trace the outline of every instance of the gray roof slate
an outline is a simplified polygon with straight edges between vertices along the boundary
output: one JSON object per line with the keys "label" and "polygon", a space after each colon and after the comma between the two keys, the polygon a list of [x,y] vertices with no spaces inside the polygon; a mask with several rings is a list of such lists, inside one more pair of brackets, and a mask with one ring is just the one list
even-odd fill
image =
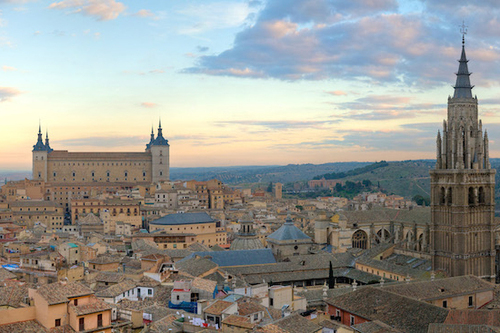
{"label": "gray roof slate", "polygon": [[211,223],[215,222],[205,211],[200,213],[178,213],[170,214],[150,222],[150,225],[173,225],[186,224],[207,223]]}
{"label": "gray roof slate", "polygon": [[294,222],[289,218],[287,218],[286,222],[277,230],[268,236],[266,238],[279,241],[296,240],[309,240],[312,239],[308,236],[292,223]]}
{"label": "gray roof slate", "polygon": [[276,263],[276,259],[272,253],[271,249],[256,249],[252,250],[246,250],[224,251],[195,252],[178,262],[190,259],[196,256],[205,257],[209,259],[221,267],[255,265],[264,264],[272,264]]}

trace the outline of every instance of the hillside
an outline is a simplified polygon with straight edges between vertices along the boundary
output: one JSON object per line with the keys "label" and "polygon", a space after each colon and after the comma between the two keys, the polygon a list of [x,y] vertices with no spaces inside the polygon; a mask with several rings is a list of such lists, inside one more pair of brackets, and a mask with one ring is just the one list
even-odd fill
{"label": "hillside", "polygon": [[429,172],[435,165],[435,161],[429,160],[417,160],[415,161],[389,162],[387,166],[383,167],[361,174],[343,179],[344,180],[355,181],[370,180],[373,184],[377,184],[389,194],[395,194],[403,196],[407,198],[411,198],[416,195],[420,195],[424,197],[430,197],[430,181]]}
{"label": "hillside", "polygon": [[230,167],[196,168],[171,168],[171,179],[187,180],[194,179],[203,181],[216,178],[227,184],[233,185],[247,183],[261,183],[266,184],[270,182],[278,182],[285,183],[308,180],[317,175],[334,172],[344,172],[371,164],[370,162],[336,162],[316,165],[314,164],[291,164],[284,166],[252,166]]}

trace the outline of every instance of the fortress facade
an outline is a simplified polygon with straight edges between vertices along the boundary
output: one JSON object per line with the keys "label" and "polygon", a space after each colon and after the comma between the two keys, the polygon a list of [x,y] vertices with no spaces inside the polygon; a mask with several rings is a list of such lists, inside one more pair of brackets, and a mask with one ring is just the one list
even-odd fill
{"label": "fortress facade", "polygon": [[44,181],[48,183],[63,183],[67,184],[88,183],[155,183],[161,181],[169,180],[169,143],[163,136],[160,122],[156,138],[152,129],[150,142],[146,144],[145,152],[70,152],[66,150],[54,150],[50,147],[48,133],[44,144],[41,129],[39,126],[38,139],[32,150],[33,157],[32,174],[33,180]]}

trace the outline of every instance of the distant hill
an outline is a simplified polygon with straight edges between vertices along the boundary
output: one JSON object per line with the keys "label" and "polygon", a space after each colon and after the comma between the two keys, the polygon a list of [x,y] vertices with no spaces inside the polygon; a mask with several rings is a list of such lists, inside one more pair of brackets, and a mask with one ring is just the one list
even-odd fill
{"label": "distant hill", "polygon": [[284,166],[250,166],[228,167],[198,168],[170,168],[171,179],[188,180],[193,179],[203,181],[215,178],[227,184],[260,183],[279,182],[284,183],[309,180],[318,175],[327,173],[338,172],[345,172],[357,168],[372,164],[369,162],[336,162],[316,165],[314,164],[291,164]]}
{"label": "distant hill", "polygon": [[[418,194],[424,197],[430,197],[430,185],[429,170],[435,167],[435,160],[411,160],[407,161],[387,162],[386,166],[379,163],[378,167],[373,169],[369,168],[364,172],[357,174],[362,168],[373,164],[373,162],[341,162],[321,164],[292,164],[284,166],[247,166],[225,167],[171,168],[171,180],[189,180],[193,179],[203,181],[216,178],[229,185],[254,184],[261,184],[266,185],[270,182],[280,182],[284,184],[298,182],[305,182],[321,175],[336,173],[345,173],[344,181],[348,180],[356,182],[368,179],[375,185],[379,184],[389,193],[393,193],[410,198]],[[27,170],[0,170],[0,185],[4,183],[5,177],[9,180],[17,180],[31,177],[31,172]],[[500,173],[496,174],[496,200],[500,203]],[[500,170],[500,157],[490,159],[493,168]]]}
{"label": "distant hill", "polygon": [[377,168],[351,177],[347,177],[341,180],[360,181],[368,179],[374,184],[380,184],[380,187],[387,191],[387,193],[400,195],[407,198],[411,198],[416,195],[420,195],[424,197],[430,197],[430,179],[429,172],[435,165],[435,161],[431,160],[417,160],[413,161],[388,162],[387,166]]}

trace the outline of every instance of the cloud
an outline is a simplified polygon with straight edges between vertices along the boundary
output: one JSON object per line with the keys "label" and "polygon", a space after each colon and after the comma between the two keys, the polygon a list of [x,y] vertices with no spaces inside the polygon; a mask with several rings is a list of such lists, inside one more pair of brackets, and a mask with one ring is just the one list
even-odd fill
{"label": "cloud", "polygon": [[22,93],[22,92],[15,88],[11,87],[0,87],[0,102],[5,102],[10,100],[11,98],[16,96]]}
{"label": "cloud", "polygon": [[209,47],[205,46],[197,46],[197,48],[198,52],[203,53],[203,52],[207,52],[209,49]]}
{"label": "cloud", "polygon": [[49,5],[49,9],[57,9],[61,10],[66,9],[70,9],[73,11],[70,13],[81,13],[85,15],[94,17],[100,21],[112,20],[116,19],[119,15],[125,11],[126,7],[123,3],[113,0],[64,0],[59,2],[55,2]]}
{"label": "cloud", "polygon": [[413,118],[424,115],[425,116],[438,114],[446,109],[446,104],[420,103],[414,101],[414,97],[386,95],[368,95],[368,96],[356,99],[352,101],[340,103],[330,103],[337,107],[337,109],[346,112],[332,115],[333,118],[357,120],[385,120],[396,119]]}
{"label": "cloud", "polygon": [[188,17],[190,22],[195,22],[194,24],[187,26],[180,27],[179,33],[183,34],[199,34],[211,30],[231,28],[240,26],[245,23],[251,13],[257,9],[252,7],[247,3],[214,2],[212,3],[205,3],[189,5],[178,11],[178,14]]}
{"label": "cloud", "polygon": [[10,66],[8,66],[4,65],[3,67],[2,65],[2,70],[5,71],[17,71],[17,68]]}
{"label": "cloud", "polygon": [[345,91],[337,90],[335,91],[328,91],[325,93],[335,96],[347,96],[347,93]]}
{"label": "cloud", "polygon": [[[456,19],[464,13],[473,18],[476,35],[469,52],[475,72],[482,73],[472,77],[475,85],[495,84],[500,73],[500,45],[497,40],[500,35],[500,10],[497,6],[477,5],[437,6],[442,12],[439,16],[425,8],[434,5],[435,1],[422,2],[421,11],[401,11],[396,0],[367,1],[363,0],[345,1],[313,0],[276,0],[267,2],[257,14],[254,24],[247,25],[236,35],[231,47],[218,54],[198,57],[192,67],[184,69],[184,73],[257,78],[273,78],[287,81],[337,79],[361,81],[371,84],[393,83],[420,89],[424,89],[454,82],[453,74],[458,66],[454,60],[460,55],[460,36],[457,29],[450,29],[463,19]],[[485,29],[485,33],[479,28],[475,28],[476,23]],[[461,7],[458,12],[447,7]],[[476,9],[485,16],[476,15]],[[495,39],[487,34],[495,34]],[[451,10],[452,16],[446,15]]]}
{"label": "cloud", "polygon": [[159,19],[160,18],[151,11],[151,10],[146,9],[142,9],[132,15],[137,17],[144,18],[149,18],[155,20]]}
{"label": "cloud", "polygon": [[338,120],[332,120],[310,121],[271,121],[249,120],[242,120],[240,121],[221,121],[215,122],[215,125],[223,127],[230,125],[238,125],[248,127],[261,127],[270,130],[286,130],[291,129],[314,128],[322,128],[326,125],[338,122]]}
{"label": "cloud", "polygon": [[151,102],[142,102],[141,105],[142,107],[149,108],[153,108],[157,106],[158,106],[158,104]]}

